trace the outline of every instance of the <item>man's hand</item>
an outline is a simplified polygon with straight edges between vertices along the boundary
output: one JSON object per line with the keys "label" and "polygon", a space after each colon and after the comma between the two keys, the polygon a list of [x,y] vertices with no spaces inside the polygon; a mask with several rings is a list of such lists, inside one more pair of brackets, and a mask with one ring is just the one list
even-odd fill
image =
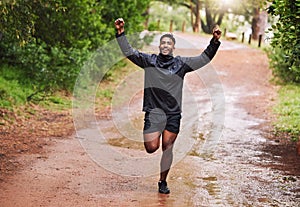
{"label": "man's hand", "polygon": [[213,29],[213,35],[214,39],[219,40],[221,36],[222,32],[217,24]]}
{"label": "man's hand", "polygon": [[125,21],[122,19],[124,18],[119,18],[117,19],[116,19],[114,23],[117,30],[118,34],[120,34],[126,30],[124,29]]}

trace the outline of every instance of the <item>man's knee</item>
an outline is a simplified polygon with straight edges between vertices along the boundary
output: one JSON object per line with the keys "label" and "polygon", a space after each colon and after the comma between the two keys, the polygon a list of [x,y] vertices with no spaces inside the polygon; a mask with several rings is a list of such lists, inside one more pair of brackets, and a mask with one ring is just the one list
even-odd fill
{"label": "man's knee", "polygon": [[163,134],[162,145],[162,150],[165,151],[172,151],[173,145],[177,137],[177,134],[169,131],[168,130],[164,130]]}
{"label": "man's knee", "polygon": [[173,143],[166,143],[168,144],[163,144],[162,146],[162,150],[165,152],[172,152],[173,147]]}
{"label": "man's knee", "polygon": [[146,152],[150,154],[156,152],[154,151],[158,151],[156,150],[160,147],[156,145],[150,143],[144,142],[144,147],[145,145]]}
{"label": "man's knee", "polygon": [[154,153],[160,146],[160,134],[161,136],[160,132],[154,132],[152,133],[144,134],[144,145],[147,152],[148,153]]}

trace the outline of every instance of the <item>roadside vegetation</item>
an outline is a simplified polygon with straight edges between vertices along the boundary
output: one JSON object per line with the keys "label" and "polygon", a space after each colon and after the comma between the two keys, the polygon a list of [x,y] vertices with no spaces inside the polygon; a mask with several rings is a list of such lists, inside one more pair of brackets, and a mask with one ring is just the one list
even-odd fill
{"label": "roadside vegetation", "polygon": [[[134,19],[133,23],[128,25],[127,33],[142,31],[144,22],[146,17],[141,11],[145,11],[149,3],[149,0],[145,0],[138,3],[134,0],[130,0],[125,2],[113,1],[96,1],[98,0],[86,1],[77,0],[67,1],[62,0],[56,1],[51,1],[39,0],[37,1],[0,1],[0,17],[1,21],[0,26],[0,109],[5,113],[8,111],[14,111],[19,107],[33,104],[50,109],[70,109],[72,105],[71,102],[72,91],[77,77],[84,63],[95,50],[113,39],[115,34],[114,25],[115,18],[120,16],[126,19]],[[114,74],[109,73],[104,77],[112,79]],[[107,97],[108,93],[102,92],[99,96]]]}
{"label": "roadside vegetation", "polygon": [[275,106],[274,111],[278,116],[278,118],[275,124],[275,133],[278,135],[282,135],[282,133],[284,133],[290,137],[293,141],[299,141],[300,131],[300,94],[300,86],[295,84],[286,84],[282,86],[281,87],[279,91],[279,100],[277,105]]}
{"label": "roadside vegetation", "polygon": [[279,116],[275,124],[275,130],[277,134],[286,133],[291,139],[295,141],[299,140],[300,134],[300,37],[300,31],[298,27],[300,18],[300,0],[288,1],[274,0],[276,1],[270,1],[270,5],[268,8],[268,13],[278,19],[269,30],[273,32],[274,36],[271,42],[271,47],[268,52],[268,54],[275,81],[280,85],[278,104],[275,107],[275,113]]}

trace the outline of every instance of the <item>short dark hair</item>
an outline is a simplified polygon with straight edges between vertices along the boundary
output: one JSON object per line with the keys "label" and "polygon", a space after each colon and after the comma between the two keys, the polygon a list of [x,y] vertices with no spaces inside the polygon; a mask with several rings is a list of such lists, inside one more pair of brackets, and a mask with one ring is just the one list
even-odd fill
{"label": "short dark hair", "polygon": [[175,46],[176,41],[173,35],[174,34],[168,33],[165,34],[160,37],[160,43],[161,41],[164,37],[167,37],[170,38],[173,42]]}

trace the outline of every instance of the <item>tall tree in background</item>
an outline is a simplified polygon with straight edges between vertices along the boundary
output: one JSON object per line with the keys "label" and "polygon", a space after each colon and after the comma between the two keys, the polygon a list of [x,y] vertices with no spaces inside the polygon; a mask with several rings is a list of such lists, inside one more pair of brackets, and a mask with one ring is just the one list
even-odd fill
{"label": "tall tree in background", "polygon": [[[201,27],[203,32],[207,33],[211,33],[212,28],[215,24],[221,25],[224,17],[229,12],[233,14],[240,15],[244,16],[247,21],[251,22],[252,28],[252,38],[257,40],[259,34],[263,34],[266,27],[267,19],[267,13],[262,9],[262,5],[264,0],[229,0],[225,1],[209,0],[173,0],[175,1],[167,0],[159,0],[162,2],[170,4],[170,5],[175,4],[183,6],[187,8],[191,11],[191,21],[192,27],[194,32],[199,32]],[[204,18],[201,18],[200,11],[204,11],[205,13]]]}
{"label": "tall tree in background", "polygon": [[221,25],[222,23],[223,18],[228,9],[228,7],[224,4],[214,0],[205,0],[204,3],[205,10],[206,22],[205,21],[201,19],[201,24],[202,28],[205,33],[211,33],[212,29],[216,24]]}
{"label": "tall tree in background", "polygon": [[267,26],[267,22],[268,18],[267,12],[262,10],[261,7],[254,7],[253,10],[253,15],[251,27],[252,31],[252,38],[256,40],[258,39],[259,35],[263,35]]}
{"label": "tall tree in background", "polygon": [[[200,0],[195,0],[197,1],[190,0],[190,5],[189,5],[191,13],[191,22],[193,30],[193,32],[197,33],[200,32],[201,21],[200,12]],[[195,19],[193,18],[195,15]],[[188,7],[187,4],[186,6]]]}
{"label": "tall tree in background", "polygon": [[[213,28],[215,24],[221,25],[224,15],[226,12],[228,8],[223,6],[225,5],[224,4],[220,4],[219,1],[215,0],[177,0],[173,1],[167,0],[159,0],[162,2],[171,4],[177,4],[183,6],[187,8],[191,11],[191,22],[193,30],[193,32],[199,33],[201,30],[206,33],[211,33],[212,29]],[[204,9],[205,13],[205,17],[203,20],[200,15],[200,11],[203,10]]]}
{"label": "tall tree in background", "polygon": [[266,0],[241,0],[239,4],[235,4],[234,8],[234,12],[238,14],[243,15],[251,24],[252,34],[252,38],[256,40],[258,39],[259,35],[263,35],[267,26],[268,16],[267,12],[263,9],[263,5],[265,1]]}
{"label": "tall tree in background", "polygon": [[252,36],[253,39],[258,39],[259,35],[264,33],[267,25],[267,21],[268,17],[266,11],[262,10],[264,0],[234,0],[222,1],[222,2],[214,0],[206,0],[202,3],[205,9],[206,23],[202,18],[201,22],[202,28],[204,32],[209,33],[215,24],[221,25],[224,17],[226,13],[231,13],[235,15],[240,15],[244,16],[247,21],[251,22]]}

